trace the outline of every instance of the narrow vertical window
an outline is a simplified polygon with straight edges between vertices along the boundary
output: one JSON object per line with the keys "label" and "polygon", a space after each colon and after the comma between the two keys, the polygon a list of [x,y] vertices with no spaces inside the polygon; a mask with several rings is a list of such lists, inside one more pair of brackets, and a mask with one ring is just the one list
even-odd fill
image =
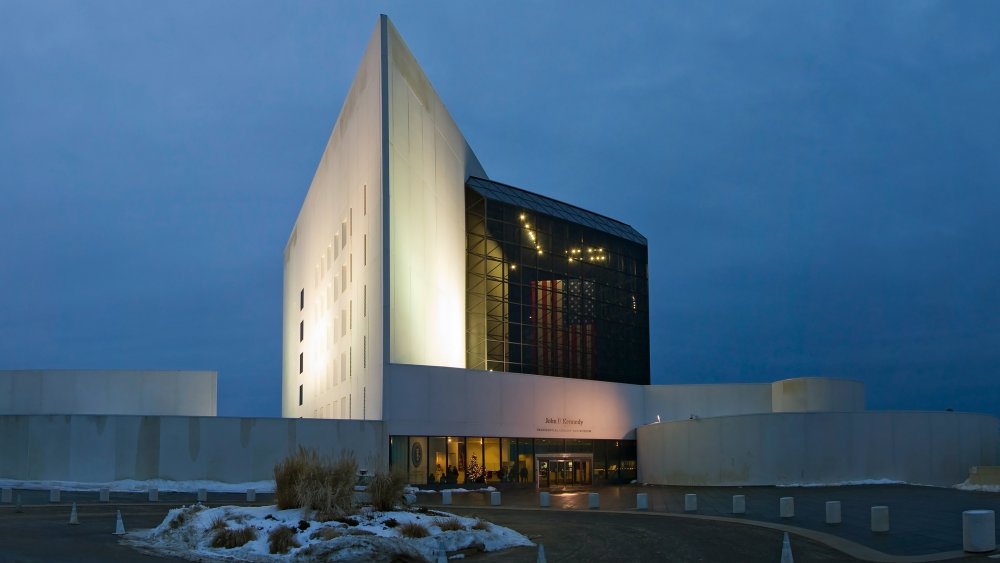
{"label": "narrow vertical window", "polygon": [[300,341],[301,343],[304,339],[304,321],[300,321]]}
{"label": "narrow vertical window", "polygon": [[349,347],[348,361],[349,373],[349,377],[353,377],[353,362],[352,347]]}
{"label": "narrow vertical window", "polygon": [[367,318],[367,286],[363,284],[363,316]]}
{"label": "narrow vertical window", "polygon": [[300,290],[300,311],[304,309],[304,288]]}
{"label": "narrow vertical window", "polygon": [[301,383],[298,390],[299,392],[298,401],[298,405],[301,406],[303,405],[303,386]]}
{"label": "narrow vertical window", "polygon": [[366,266],[367,262],[367,234],[363,235],[363,266]]}
{"label": "narrow vertical window", "polygon": [[347,221],[343,221],[341,227],[341,248],[346,247],[347,237]]}
{"label": "narrow vertical window", "polygon": [[349,301],[348,323],[348,328],[352,330],[353,312],[353,300]]}
{"label": "narrow vertical window", "polygon": [[366,184],[364,185],[363,186],[363,215],[366,216],[367,214],[367,188]]}
{"label": "narrow vertical window", "polygon": [[302,374],[304,370],[304,354],[300,352],[299,357],[299,373]]}
{"label": "narrow vertical window", "polygon": [[349,256],[348,268],[349,280],[349,281],[353,282],[353,254],[352,252]]}

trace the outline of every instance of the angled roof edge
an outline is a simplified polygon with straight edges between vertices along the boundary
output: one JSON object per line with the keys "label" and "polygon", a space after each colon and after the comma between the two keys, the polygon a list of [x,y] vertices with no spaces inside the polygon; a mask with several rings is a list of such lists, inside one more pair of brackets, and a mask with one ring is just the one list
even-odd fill
{"label": "angled roof edge", "polygon": [[634,228],[623,222],[555,199],[506,184],[471,175],[466,181],[467,186],[487,198],[527,208],[537,212],[584,225],[644,246],[648,245],[646,238]]}

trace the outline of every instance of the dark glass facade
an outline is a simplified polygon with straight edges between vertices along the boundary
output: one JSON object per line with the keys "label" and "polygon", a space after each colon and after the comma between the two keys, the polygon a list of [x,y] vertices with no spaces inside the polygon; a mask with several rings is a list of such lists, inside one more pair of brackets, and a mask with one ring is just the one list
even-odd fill
{"label": "dark glass facade", "polygon": [[524,190],[482,179],[470,178],[466,183],[467,313],[466,355],[468,368],[598,380],[635,384],[649,384],[648,276],[646,239],[628,225]]}
{"label": "dark glass facade", "polygon": [[603,440],[508,438],[473,436],[390,436],[390,465],[392,469],[406,474],[409,482],[415,485],[436,485],[517,483],[542,487],[603,484],[608,483],[626,483],[636,479],[636,442],[632,440]]}

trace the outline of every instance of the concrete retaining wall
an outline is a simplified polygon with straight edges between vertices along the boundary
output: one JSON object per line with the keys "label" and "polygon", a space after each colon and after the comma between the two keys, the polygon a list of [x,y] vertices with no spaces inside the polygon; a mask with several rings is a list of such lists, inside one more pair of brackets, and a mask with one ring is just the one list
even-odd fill
{"label": "concrete retaining wall", "polygon": [[831,483],[877,479],[888,479],[917,484],[948,486],[965,481],[971,466],[996,464],[998,455],[998,420],[990,415],[946,412],[841,412],[837,413],[781,413],[718,417],[646,425],[637,429],[639,480],[646,483],[678,485],[757,485]]}
{"label": "concrete retaining wall", "polygon": [[345,449],[353,451],[361,467],[373,469],[379,459],[388,464],[388,439],[381,421],[256,418],[54,415],[18,416],[0,416],[0,478],[28,480],[59,480],[85,482],[105,482],[124,479],[209,480],[235,483],[271,479],[274,463],[302,446],[327,454],[338,454]]}
{"label": "concrete retaining wall", "polygon": [[213,371],[101,370],[0,370],[0,415],[74,414],[215,416],[216,412],[217,392],[217,373]]}

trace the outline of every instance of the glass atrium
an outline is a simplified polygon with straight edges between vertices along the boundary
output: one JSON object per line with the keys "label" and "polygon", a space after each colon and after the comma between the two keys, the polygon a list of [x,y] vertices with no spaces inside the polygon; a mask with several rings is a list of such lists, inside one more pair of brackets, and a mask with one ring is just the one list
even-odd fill
{"label": "glass atrium", "polygon": [[552,199],[489,180],[471,177],[466,182],[467,290],[467,368],[502,371],[649,385],[648,275],[646,238],[624,223]]}

